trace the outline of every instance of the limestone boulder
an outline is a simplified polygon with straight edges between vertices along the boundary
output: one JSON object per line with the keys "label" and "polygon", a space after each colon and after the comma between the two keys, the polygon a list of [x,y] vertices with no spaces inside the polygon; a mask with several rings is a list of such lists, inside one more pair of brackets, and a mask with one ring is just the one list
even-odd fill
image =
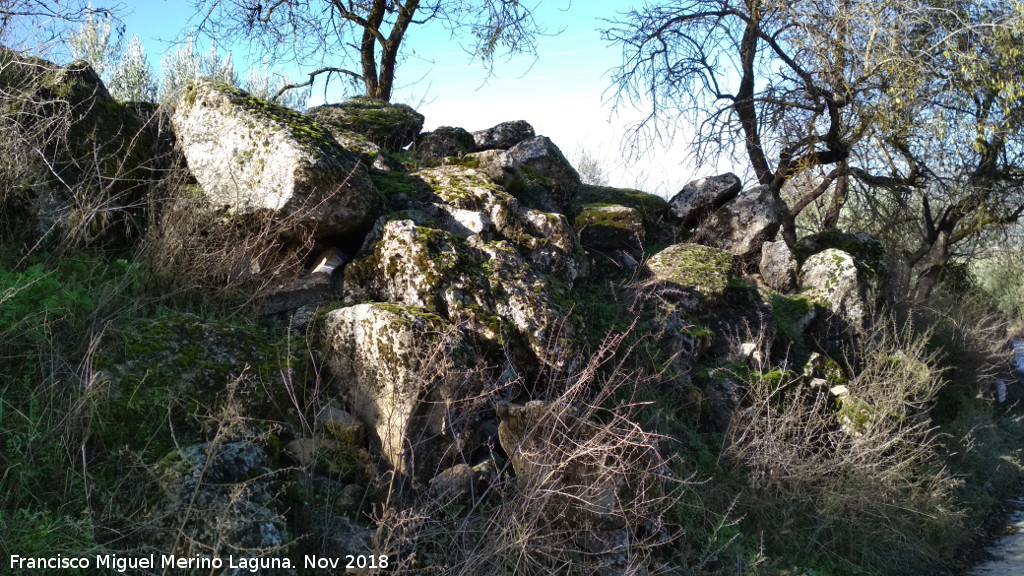
{"label": "limestone boulder", "polygon": [[306,116],[332,129],[353,132],[366,138],[374,144],[388,151],[398,151],[413,143],[422,130],[424,117],[409,106],[402,104],[394,104],[371,98],[357,97],[338,103],[314,107],[307,111]]}
{"label": "limestone boulder", "polygon": [[418,158],[428,161],[439,161],[448,157],[459,157],[474,151],[475,143],[472,135],[463,128],[443,126],[431,132],[422,134],[417,138],[415,150]]}
{"label": "limestone boulder", "polygon": [[652,256],[647,263],[647,267],[654,277],[670,286],[677,288],[683,293],[680,297],[687,308],[697,308],[709,302],[719,301],[723,297],[731,279],[736,275],[734,256],[726,251],[701,245],[683,243],[671,246]]}
{"label": "limestone boulder", "polygon": [[172,118],[179,145],[209,204],[214,207],[226,207],[235,214],[271,212],[282,217],[291,217],[316,228],[319,235],[351,233],[370,224],[376,208],[376,190],[357,157],[340,146],[327,130],[297,112],[258,99],[239,89],[200,79],[188,87]]}
{"label": "limestone boulder", "polygon": [[141,236],[140,225],[146,221],[144,196],[158,173],[169,165],[170,151],[167,138],[160,138],[134,110],[117,102],[109,93],[94,70],[86,62],[78,60],[64,67],[0,47],[0,91],[3,95],[5,144],[0,154],[7,160],[1,176],[6,194],[0,201],[0,215],[30,244],[40,240],[70,245],[115,245],[123,248]]}
{"label": "limestone boulder", "polygon": [[371,252],[352,262],[345,270],[345,284],[348,301],[388,301],[431,310],[462,326],[464,331],[492,342],[522,340],[539,361],[547,365],[564,367],[574,360],[573,343],[579,330],[553,296],[556,287],[533,268],[508,240],[485,241],[478,234],[465,238],[442,230],[416,225],[412,220],[391,220],[384,225],[382,236]]}
{"label": "limestone boulder", "polygon": [[773,239],[781,226],[786,212],[786,207],[769,188],[761,186],[748,189],[741,192],[732,200],[711,214],[695,232],[694,239],[700,243],[726,250],[737,256],[747,259],[760,258],[763,243]]}
{"label": "limestone boulder", "polygon": [[507,150],[524,141],[535,137],[535,130],[528,122],[521,120],[502,123],[488,129],[471,133],[477,150]]}
{"label": "limestone boulder", "polygon": [[669,210],[672,217],[682,221],[684,226],[691,227],[699,223],[699,221],[737,196],[742,188],[742,183],[736,175],[731,173],[699,179],[688,183],[669,201]]}
{"label": "limestone boulder", "polygon": [[438,199],[452,208],[485,214],[493,224],[499,238],[510,242],[538,272],[556,277],[571,287],[577,279],[586,277],[589,271],[587,261],[574,230],[564,215],[534,209],[496,185],[485,175],[477,170],[459,166],[443,166],[415,172],[414,176],[429,184]]}
{"label": "limestone boulder", "polygon": [[784,241],[765,242],[762,247],[761,259],[759,268],[762,278],[767,286],[778,292],[790,292],[795,288],[798,263],[792,252]]}
{"label": "limestone boulder", "polygon": [[636,209],[617,205],[587,205],[579,212],[575,219],[575,227],[579,234],[581,244],[586,248],[600,250],[611,250],[627,248],[639,248],[644,244],[645,230],[642,217]]}
{"label": "limestone boulder", "polygon": [[388,304],[360,304],[335,310],[324,315],[317,339],[327,368],[335,377],[341,393],[347,400],[353,416],[365,425],[373,443],[395,471],[427,481],[453,462],[445,463],[455,457],[451,425],[456,401],[482,394],[486,384],[481,380],[459,377],[457,373],[472,356],[461,335],[439,316],[419,307]]}
{"label": "limestone boulder", "polygon": [[523,141],[509,149],[509,153],[515,161],[519,163],[528,177],[534,182],[534,186],[530,187],[520,195],[521,199],[532,207],[548,212],[568,214],[581,185],[581,179],[578,173],[555,144],[549,139],[542,135]]}
{"label": "limestone boulder", "polygon": [[836,249],[827,249],[808,258],[802,266],[799,282],[801,294],[811,300],[822,304],[851,325],[857,327],[867,326],[878,294],[877,278],[859,268],[854,258],[846,252]]}
{"label": "limestone boulder", "polygon": [[484,174],[495,184],[502,187],[505,191],[513,195],[519,194],[525,190],[529,183],[520,166],[510,154],[502,150],[488,150],[467,155],[463,157],[463,164]]}

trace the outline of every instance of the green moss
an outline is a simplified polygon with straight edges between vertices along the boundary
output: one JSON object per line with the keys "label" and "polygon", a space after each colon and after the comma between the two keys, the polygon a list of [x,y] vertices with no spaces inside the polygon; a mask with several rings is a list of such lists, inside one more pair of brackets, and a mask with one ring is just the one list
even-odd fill
{"label": "green moss", "polygon": [[804,346],[804,334],[800,327],[801,322],[811,309],[812,303],[806,297],[789,297],[774,293],[770,296],[773,316],[778,333],[799,345]]}
{"label": "green moss", "polygon": [[[574,220],[574,225],[578,231],[589,227],[605,227],[626,232],[636,232],[640,225],[637,214],[631,210],[622,210],[623,207],[615,205],[595,205],[591,204],[584,207]],[[616,210],[613,208],[621,208]]]}
{"label": "green moss", "polygon": [[647,264],[659,279],[692,289],[706,296],[722,296],[735,272],[733,255],[727,252],[706,246],[691,244],[676,244],[658,253]]}

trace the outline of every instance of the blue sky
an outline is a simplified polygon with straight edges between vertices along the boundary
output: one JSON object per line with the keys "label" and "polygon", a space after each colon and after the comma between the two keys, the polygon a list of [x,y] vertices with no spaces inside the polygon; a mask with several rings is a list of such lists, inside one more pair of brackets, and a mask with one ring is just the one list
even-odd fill
{"label": "blue sky", "polygon": [[[599,29],[609,25],[602,21],[630,8],[635,0],[546,0],[537,4],[536,17],[548,31],[561,33],[539,38],[536,59],[531,56],[497,57],[493,75],[488,77],[486,68],[465,52],[449,31],[437,24],[411,28],[405,42],[410,56],[398,69],[393,101],[410,103],[426,116],[426,130],[442,125],[461,126],[471,131],[486,128],[507,120],[525,119],[541,134],[549,136],[572,160],[582,149],[601,161],[615,186],[634,187],[670,196],[690,179],[718,172],[717,166],[699,170],[685,163],[686,143],[677,141],[670,149],[655,149],[637,163],[627,162],[620,147],[628,124],[643,113],[630,109],[612,113],[609,70],[621,62],[621,50],[601,40]],[[157,72],[161,53],[172,48],[196,21],[190,2],[160,0],[127,3],[124,18],[127,38],[136,35],[142,40]],[[243,73],[250,58],[244,47],[221,45],[222,49],[231,51],[237,69]],[[323,89],[318,88],[310,104],[323,102]],[[328,92],[328,101],[344,97],[340,91]]]}

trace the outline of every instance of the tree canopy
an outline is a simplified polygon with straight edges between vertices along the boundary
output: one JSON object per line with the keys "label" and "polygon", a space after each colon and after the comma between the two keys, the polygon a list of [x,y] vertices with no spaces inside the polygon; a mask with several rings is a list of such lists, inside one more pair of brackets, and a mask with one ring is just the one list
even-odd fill
{"label": "tree canopy", "polygon": [[246,40],[277,64],[292,63],[308,71],[308,81],[284,88],[307,86],[323,76],[326,82],[346,78],[362,84],[366,96],[387,101],[391,99],[395,84],[395,75],[410,28],[436,21],[444,25],[454,37],[471,37],[466,50],[490,68],[497,53],[535,53],[535,38],[544,31],[532,14],[535,9],[517,0],[310,0],[199,0],[196,8],[207,17],[201,26],[216,37]]}
{"label": "tree canopy", "polygon": [[[689,0],[682,2],[657,2],[627,13],[604,31],[605,38],[622,45],[623,61],[612,77],[618,88],[618,103],[648,106],[648,116],[635,127],[633,144],[641,149],[652,139],[670,137],[684,124],[693,128],[693,157],[699,164],[726,152],[745,157],[754,178],[787,201],[789,212],[783,235],[792,244],[797,238],[796,218],[809,206],[830,199],[821,222],[825,228],[835,227],[851,190],[861,199],[860,207],[893,208],[912,221],[900,230],[905,282],[919,297],[929,293],[950,258],[950,248],[990,227],[1014,222],[1024,208],[1019,135],[1024,76],[1020,55],[1022,43],[1021,8],[998,0],[822,0]],[[895,230],[891,222],[875,221],[874,229]]]}

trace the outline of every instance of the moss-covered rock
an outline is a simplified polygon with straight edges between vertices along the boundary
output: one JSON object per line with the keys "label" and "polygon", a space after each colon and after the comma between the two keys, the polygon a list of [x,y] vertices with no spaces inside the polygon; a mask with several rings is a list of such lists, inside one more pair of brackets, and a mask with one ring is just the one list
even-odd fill
{"label": "moss-covered rock", "polygon": [[557,278],[571,287],[577,279],[586,277],[589,271],[587,260],[575,232],[564,215],[540,211],[529,207],[494,183],[485,175],[476,170],[459,166],[442,166],[417,172],[413,175],[429,184],[436,196],[444,203],[459,209],[480,212],[488,216],[500,238],[508,241],[526,258],[537,271]]}
{"label": "moss-covered rock", "polygon": [[849,253],[835,249],[827,249],[808,258],[803,264],[800,275],[800,294],[826,306],[847,322],[854,326],[866,326],[870,320],[879,295],[877,278],[863,272]]}
{"label": "moss-covered rock", "polygon": [[786,207],[767,186],[749,188],[741,192],[732,200],[713,212],[695,231],[694,240],[700,243],[726,250],[745,259],[755,262],[760,258],[763,243],[772,240],[780,228],[786,212]]}
{"label": "moss-covered rock", "polygon": [[652,274],[660,280],[686,289],[707,300],[718,300],[723,296],[736,272],[733,255],[725,251],[705,246],[693,244],[676,244],[654,255],[647,264]]}
{"label": "moss-covered rock", "polygon": [[503,240],[487,241],[476,234],[465,239],[440,229],[417,226],[412,220],[396,220],[385,223],[381,238],[370,253],[352,262],[345,270],[346,297],[351,301],[388,301],[430,310],[461,326],[463,330],[487,341],[512,346],[519,341],[525,342],[532,354],[543,364],[563,367],[576,360],[572,353],[580,330],[556,297],[557,283],[536,272],[511,243]]}
{"label": "moss-covered rock", "polygon": [[112,98],[94,70],[85,61],[76,61],[64,67],[0,47],[0,86],[5,113],[0,128],[6,131],[4,155],[14,164],[4,174],[6,194],[0,206],[8,223],[19,223],[24,226],[23,234],[68,245],[101,243],[123,246],[140,237],[140,225],[148,219],[143,215],[144,197],[155,173],[167,163],[169,152],[135,113]]}
{"label": "moss-covered rock", "polygon": [[415,150],[417,156],[427,161],[439,161],[448,157],[460,157],[474,151],[475,145],[473,136],[463,128],[443,126],[433,131],[419,135],[416,141]]}
{"label": "moss-covered rock", "polygon": [[533,182],[534,186],[529,186],[517,196],[528,206],[547,212],[570,214],[571,208],[582,183],[579,174],[556,145],[543,135],[520,142],[507,152],[522,168],[524,172]]}
{"label": "moss-covered rock", "polygon": [[575,227],[579,234],[581,244],[587,249],[608,250],[628,248],[638,248],[644,244],[645,230],[641,216],[635,209],[626,206],[608,205],[587,205],[579,212],[575,219]]}
{"label": "moss-covered rock", "polygon": [[356,156],[342,148],[327,130],[299,113],[252,96],[239,89],[200,79],[188,87],[172,118],[179,144],[205,196],[213,207],[226,206],[235,213],[271,212],[315,227],[320,235],[345,234],[364,228],[371,222],[379,199],[373,184]]}
{"label": "moss-covered rock", "polygon": [[488,384],[484,379],[472,377],[473,356],[461,333],[437,315],[423,308],[390,304],[361,304],[331,311],[322,318],[318,338],[327,368],[336,376],[336,381],[353,414],[373,433],[373,443],[396,471],[427,481],[441,469],[451,465],[456,455],[451,448],[458,435],[451,428],[460,408],[455,403],[467,397],[481,398]]}
{"label": "moss-covered rock", "polygon": [[796,245],[793,252],[798,261],[802,263],[810,257],[827,249],[838,249],[852,256],[858,264],[880,273],[883,265],[885,254],[884,248],[879,240],[866,233],[849,233],[835,230],[818,233],[801,238]]}
{"label": "moss-covered rock", "polygon": [[331,128],[352,132],[364,136],[371,142],[388,151],[398,151],[412,143],[423,128],[424,117],[409,106],[402,104],[394,104],[368,97],[356,97],[340,103],[317,106],[307,111],[307,116]]}

